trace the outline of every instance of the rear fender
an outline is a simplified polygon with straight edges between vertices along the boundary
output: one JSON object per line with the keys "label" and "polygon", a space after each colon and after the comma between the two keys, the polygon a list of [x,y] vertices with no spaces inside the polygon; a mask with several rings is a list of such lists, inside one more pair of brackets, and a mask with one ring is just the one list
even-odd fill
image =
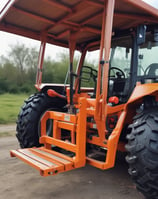
{"label": "rear fender", "polygon": [[157,96],[158,94],[158,83],[151,83],[147,84],[143,84],[137,85],[133,91],[131,96],[128,101],[126,105],[128,109],[129,105],[130,107],[133,106],[131,107],[135,106],[134,107],[141,104],[142,103],[145,96]]}
{"label": "rear fender", "polygon": [[36,85],[34,86],[36,87],[38,91],[42,92],[47,93],[48,88],[49,89],[52,89],[58,93],[64,95],[66,94],[66,87],[69,85],[59,84],[51,84],[47,83],[49,84],[41,84],[40,86]]}
{"label": "rear fender", "polygon": [[118,136],[119,138],[121,135],[121,139],[125,139],[127,131],[127,129],[126,127],[132,122],[133,118],[137,113],[136,113],[137,111],[136,110],[140,107],[143,102],[144,104],[144,98],[147,96],[158,96],[158,83],[152,83],[148,84],[141,84],[136,86],[131,95],[128,101],[125,106],[124,111],[123,110],[122,114],[125,114],[125,116],[123,120],[118,120],[118,123],[122,123],[123,124],[118,124],[119,127],[115,129],[115,130],[119,129],[117,133],[112,133],[113,136],[113,134]]}

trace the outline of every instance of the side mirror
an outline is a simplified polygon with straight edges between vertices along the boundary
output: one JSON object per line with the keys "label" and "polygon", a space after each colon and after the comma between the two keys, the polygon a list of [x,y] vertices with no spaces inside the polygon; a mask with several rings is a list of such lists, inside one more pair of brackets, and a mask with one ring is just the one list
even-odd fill
{"label": "side mirror", "polygon": [[126,48],[126,59],[128,59],[128,55],[130,51],[129,48]]}
{"label": "side mirror", "polygon": [[141,44],[145,43],[146,33],[146,26],[145,25],[141,25],[137,27],[137,44],[139,45],[143,45]]}

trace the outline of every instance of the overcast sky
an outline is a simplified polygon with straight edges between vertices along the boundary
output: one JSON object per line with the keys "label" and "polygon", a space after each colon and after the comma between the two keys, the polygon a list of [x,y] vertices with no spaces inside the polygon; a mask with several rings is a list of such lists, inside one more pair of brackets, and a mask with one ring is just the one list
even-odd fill
{"label": "overcast sky", "polygon": [[[8,46],[13,45],[19,42],[19,43],[23,43],[27,46],[29,47],[32,46],[32,47],[37,46],[35,47],[39,48],[40,42],[26,38],[19,36],[8,33],[7,33],[0,31],[0,43],[1,41],[0,48],[0,56],[2,55],[6,55],[10,48],[10,47]],[[62,48],[60,47],[49,45],[47,45],[46,54],[49,55],[53,58],[57,57],[56,56],[56,53],[60,52]],[[143,0],[146,2],[157,8],[158,8],[158,0]],[[2,9],[5,4],[8,0],[0,0],[0,10]]]}

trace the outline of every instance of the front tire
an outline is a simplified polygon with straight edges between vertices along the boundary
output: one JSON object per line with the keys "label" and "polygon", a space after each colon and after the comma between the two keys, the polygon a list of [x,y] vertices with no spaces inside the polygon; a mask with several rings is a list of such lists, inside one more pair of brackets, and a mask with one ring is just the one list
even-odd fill
{"label": "front tire", "polygon": [[158,199],[158,108],[156,107],[152,107],[145,110],[143,111],[134,117],[134,123],[129,126],[130,132],[131,133],[127,135],[128,143],[126,146],[127,152],[128,150],[128,155],[126,159],[129,164],[129,173],[132,177],[132,178],[135,183],[138,190],[143,193],[146,198],[151,199]]}
{"label": "front tire", "polygon": [[28,148],[36,146],[36,147],[40,146],[39,139],[41,133],[40,132],[40,127],[39,129],[40,124],[40,120],[43,114],[48,110],[62,111],[62,109],[66,104],[66,100],[56,97],[53,98],[44,93],[37,93],[33,95],[32,95],[27,99],[22,107],[20,112],[18,116],[17,125],[17,133],[16,135],[18,140],[21,147],[22,148]]}

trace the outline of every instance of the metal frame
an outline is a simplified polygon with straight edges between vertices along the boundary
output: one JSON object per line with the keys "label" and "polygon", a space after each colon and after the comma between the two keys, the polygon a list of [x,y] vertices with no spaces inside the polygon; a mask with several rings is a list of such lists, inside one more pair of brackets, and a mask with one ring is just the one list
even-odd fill
{"label": "metal frame", "polygon": [[19,0],[10,0],[10,2],[9,0],[1,11],[0,14],[0,23],[1,21],[2,20],[4,16],[6,16],[9,11],[11,8],[16,2],[17,1]]}
{"label": "metal frame", "polygon": [[[91,22],[99,16],[101,16],[102,11],[104,8],[104,1],[99,1],[83,0],[78,3],[72,7],[71,8],[62,3],[55,0],[52,1],[48,0],[42,0],[48,5],[53,6],[65,12],[66,13],[62,18],[62,19],[57,20],[57,21],[30,11],[16,6],[16,2],[18,2],[18,0],[10,0],[6,5],[4,8],[0,13],[0,21],[2,21],[0,25],[0,30],[9,32],[35,39],[40,40],[39,32],[29,30],[29,29],[22,27],[20,27],[14,24],[3,22],[3,18],[5,18],[9,12],[14,11],[23,15],[25,15],[40,22],[44,22],[45,24],[45,28],[44,26],[43,31],[47,32],[46,38],[46,42],[53,44],[58,45],[65,47],[68,47],[68,44],[65,43],[60,41],[61,38],[66,37],[68,36],[70,31],[69,30],[61,31],[57,34],[53,34],[48,32],[60,24],[61,24],[69,29],[76,31],[80,31],[82,32],[84,31],[98,35],[100,35],[100,29],[93,27],[86,26],[88,22]],[[77,11],[80,7],[80,5],[84,2],[88,4],[88,5],[97,7],[99,10],[96,12],[92,14],[79,23],[75,22],[69,20]],[[137,25],[138,24],[143,20],[144,21],[155,23],[157,22],[154,17],[135,14],[130,14],[127,12],[121,12],[115,11],[114,16],[115,17],[133,19],[133,26]],[[127,3],[129,3],[138,7],[145,11],[149,11],[147,12],[152,14],[150,15],[156,16],[157,10],[149,6],[143,2],[141,1],[133,0],[135,1],[129,0],[121,0]],[[122,24],[122,28],[125,29],[129,28],[129,24]],[[81,50],[79,46],[78,45],[76,49]]]}

